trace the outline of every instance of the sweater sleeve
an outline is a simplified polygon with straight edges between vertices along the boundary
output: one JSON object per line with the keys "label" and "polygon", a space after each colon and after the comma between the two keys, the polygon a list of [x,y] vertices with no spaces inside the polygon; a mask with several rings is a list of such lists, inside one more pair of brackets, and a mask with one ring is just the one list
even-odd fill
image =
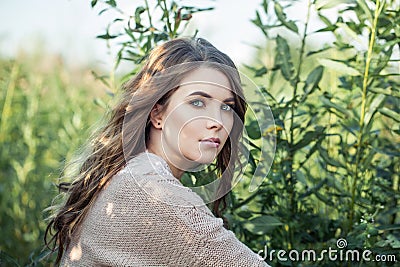
{"label": "sweater sleeve", "polygon": [[256,254],[237,239],[233,232],[224,228],[222,219],[214,217],[214,216],[205,205],[204,207],[199,207],[189,208],[184,217],[187,222],[188,229],[193,232],[194,239],[196,240],[193,244],[193,249],[199,251],[199,266],[211,266],[215,267],[230,266],[269,266]]}

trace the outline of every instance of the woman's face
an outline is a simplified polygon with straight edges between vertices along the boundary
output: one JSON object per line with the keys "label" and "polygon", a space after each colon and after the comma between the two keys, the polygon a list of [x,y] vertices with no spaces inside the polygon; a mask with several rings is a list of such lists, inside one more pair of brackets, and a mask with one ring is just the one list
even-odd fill
{"label": "woman's face", "polygon": [[169,159],[167,160],[181,170],[187,170],[200,164],[207,164],[213,162],[216,157],[223,147],[233,126],[234,118],[234,112],[233,108],[235,101],[231,90],[229,81],[223,73],[214,69],[202,67],[192,72],[183,79],[180,86],[171,96],[166,110],[162,113],[161,132],[161,142],[164,155]]}

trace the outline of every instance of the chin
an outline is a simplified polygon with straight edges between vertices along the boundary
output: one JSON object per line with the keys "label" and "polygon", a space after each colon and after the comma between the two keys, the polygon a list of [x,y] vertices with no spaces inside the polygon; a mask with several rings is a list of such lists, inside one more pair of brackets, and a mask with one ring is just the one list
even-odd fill
{"label": "chin", "polygon": [[201,164],[210,164],[216,159],[214,158],[203,158],[195,161],[198,163]]}
{"label": "chin", "polygon": [[203,153],[198,153],[197,155],[193,155],[190,159],[200,164],[209,164],[213,162],[216,158],[218,154],[215,152],[205,152]]}

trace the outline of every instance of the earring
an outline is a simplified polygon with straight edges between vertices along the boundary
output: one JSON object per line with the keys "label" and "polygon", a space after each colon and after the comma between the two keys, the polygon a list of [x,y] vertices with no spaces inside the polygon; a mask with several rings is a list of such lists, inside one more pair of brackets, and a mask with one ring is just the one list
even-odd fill
{"label": "earring", "polygon": [[158,125],[160,125],[160,122],[158,122]]}

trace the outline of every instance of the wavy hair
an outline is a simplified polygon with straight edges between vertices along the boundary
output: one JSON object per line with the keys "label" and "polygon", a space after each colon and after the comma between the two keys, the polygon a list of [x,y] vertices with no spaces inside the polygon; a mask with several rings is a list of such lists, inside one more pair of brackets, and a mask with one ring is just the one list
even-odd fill
{"label": "wavy hair", "polygon": [[[236,114],[232,130],[224,146],[216,159],[216,169],[221,180],[217,191],[218,199],[214,201],[212,210],[217,217],[222,217],[222,212],[226,207],[226,196],[229,191],[233,177],[235,164],[239,163],[238,156],[239,151],[238,146],[243,129],[244,117],[247,107],[241,86],[239,74],[235,65],[230,58],[204,39],[200,38],[178,38],[166,42],[153,49],[141,70],[129,81],[122,86],[122,94],[120,100],[110,112],[110,116],[107,122],[94,136],[89,145],[89,153],[81,162],[76,172],[71,175],[64,174],[67,178],[71,178],[72,182],[63,182],[58,185],[59,190],[66,195],[66,201],[57,210],[49,221],[45,234],[45,243],[48,248],[57,253],[56,264],[60,262],[64,252],[68,247],[75,229],[79,226],[90,208],[105,185],[126,165],[130,158],[146,150],[146,143],[149,137],[150,122],[149,115],[152,108],[157,102],[165,108],[168,104],[169,98],[179,87],[180,81],[189,73],[200,66],[205,66],[219,70],[228,78],[235,100],[234,110]],[[186,67],[181,67],[171,75],[157,75],[171,67],[181,65]],[[124,131],[124,127],[128,127],[129,131]],[[184,63],[200,63],[198,64],[182,64]]]}

